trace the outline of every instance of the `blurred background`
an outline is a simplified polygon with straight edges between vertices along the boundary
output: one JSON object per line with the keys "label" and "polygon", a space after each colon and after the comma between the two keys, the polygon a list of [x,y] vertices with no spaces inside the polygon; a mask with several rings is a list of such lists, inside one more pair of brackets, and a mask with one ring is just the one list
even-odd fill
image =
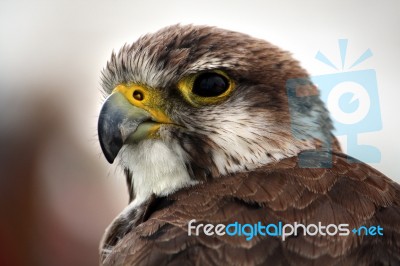
{"label": "blurred background", "polygon": [[382,119],[382,130],[358,135],[359,142],[377,147],[381,152],[381,162],[372,165],[391,178],[400,181],[400,146],[398,138],[399,123],[398,119],[400,90],[399,86],[400,38],[400,2],[396,1],[237,1],[118,1],[100,1],[0,0],[0,265],[98,265],[98,244],[105,228],[129,201],[121,170],[107,164],[101,153],[96,134],[97,117],[103,100],[100,91],[100,73],[113,49],[117,50],[125,43],[131,43],[144,34],[174,23],[188,23],[214,25],[247,33],[267,40],[291,52],[312,75],[330,74],[335,71],[315,59],[316,51],[322,51],[337,65],[341,65],[337,39],[349,39],[348,54],[349,61],[356,60],[368,47],[374,55],[356,68],[376,70]]}

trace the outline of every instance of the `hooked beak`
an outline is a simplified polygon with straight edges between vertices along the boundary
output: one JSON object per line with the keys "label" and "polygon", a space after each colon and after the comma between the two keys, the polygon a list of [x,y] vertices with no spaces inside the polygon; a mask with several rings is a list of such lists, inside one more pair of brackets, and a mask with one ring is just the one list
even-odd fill
{"label": "hooked beak", "polygon": [[108,162],[112,164],[124,144],[129,140],[130,143],[136,143],[148,136],[149,132],[151,132],[151,128],[158,124],[157,122],[153,121],[150,113],[133,105],[126,99],[122,93],[118,92],[113,92],[106,100],[102,107],[98,122],[98,134],[101,147],[103,152]]}

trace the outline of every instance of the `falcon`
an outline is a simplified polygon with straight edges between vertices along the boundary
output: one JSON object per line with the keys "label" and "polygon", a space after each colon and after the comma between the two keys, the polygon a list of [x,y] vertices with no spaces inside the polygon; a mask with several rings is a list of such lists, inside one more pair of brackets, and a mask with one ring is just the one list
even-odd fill
{"label": "falcon", "polygon": [[[116,162],[125,172],[130,199],[128,204],[107,229],[100,246],[100,262],[104,265],[400,265],[400,186],[373,168],[342,153],[339,145],[332,133],[333,127],[327,111],[307,73],[290,54],[267,42],[244,34],[209,26],[175,25],[144,36],[132,44],[123,46],[118,53],[113,53],[102,73],[102,87],[106,96],[98,121],[98,135],[102,150],[109,163]],[[300,85],[293,85],[293,80],[301,80]]]}

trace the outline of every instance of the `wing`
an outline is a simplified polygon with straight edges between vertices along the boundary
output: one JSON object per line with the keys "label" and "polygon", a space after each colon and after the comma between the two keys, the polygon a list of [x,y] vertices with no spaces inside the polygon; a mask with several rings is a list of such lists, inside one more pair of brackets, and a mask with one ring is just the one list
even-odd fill
{"label": "wing", "polygon": [[[290,158],[251,172],[227,176],[181,191],[161,200],[160,207],[156,207],[146,220],[135,227],[121,239],[104,261],[104,265],[292,265],[400,265],[400,186],[366,164],[360,162],[348,163],[347,156],[337,153],[320,152],[316,155],[308,157],[309,163],[320,164],[332,159],[332,168],[301,168],[298,164],[298,158]],[[296,222],[304,224],[349,224],[349,229],[365,226],[380,225],[384,231],[383,236],[358,236],[352,233],[346,236],[305,236],[301,234],[289,237],[284,242],[280,237],[256,236],[247,242],[246,236],[208,236],[203,233],[198,236],[188,236],[188,222],[195,218],[197,223],[226,224],[237,222],[244,224],[257,224],[260,220],[263,224],[283,222],[292,224]]]}

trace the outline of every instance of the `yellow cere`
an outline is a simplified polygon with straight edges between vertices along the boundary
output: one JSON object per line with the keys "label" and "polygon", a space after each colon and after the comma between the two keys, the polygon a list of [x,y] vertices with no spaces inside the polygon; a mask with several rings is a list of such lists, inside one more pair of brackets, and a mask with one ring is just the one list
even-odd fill
{"label": "yellow cere", "polygon": [[234,83],[225,72],[218,70],[214,70],[214,72],[219,74],[223,76],[229,80],[229,88],[225,92],[220,95],[213,97],[204,97],[197,95],[192,92],[193,86],[196,79],[201,73],[193,74],[183,78],[178,83],[178,89],[180,90],[186,101],[188,101],[192,106],[199,107],[203,105],[210,105],[218,103],[222,101],[230,95],[236,85]]}
{"label": "yellow cere", "polygon": [[[164,113],[163,108],[166,104],[161,92],[154,89],[139,85],[135,84],[129,85],[122,84],[117,86],[116,86],[112,93],[117,92],[122,93],[131,104],[137,107],[145,110],[150,113],[156,122],[168,124],[173,123],[168,116]],[[159,129],[157,128],[155,131]]]}

